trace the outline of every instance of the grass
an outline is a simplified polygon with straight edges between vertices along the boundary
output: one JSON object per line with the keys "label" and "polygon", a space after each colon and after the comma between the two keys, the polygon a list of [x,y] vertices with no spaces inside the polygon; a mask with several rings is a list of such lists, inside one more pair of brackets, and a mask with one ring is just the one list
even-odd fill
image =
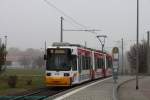
{"label": "grass", "polygon": [[[15,92],[25,91],[26,90],[36,88],[43,86],[44,86],[44,70],[40,69],[6,69],[6,71],[0,75],[0,95],[4,95],[11,94]],[[10,76],[12,75],[16,75],[18,78],[17,85],[16,83],[16,88],[10,88],[7,83],[9,75]],[[32,84],[31,85],[27,85],[27,81],[31,79],[32,80]]]}
{"label": "grass", "polygon": [[44,70],[42,69],[6,69],[6,71],[1,75],[42,75],[44,72]]}

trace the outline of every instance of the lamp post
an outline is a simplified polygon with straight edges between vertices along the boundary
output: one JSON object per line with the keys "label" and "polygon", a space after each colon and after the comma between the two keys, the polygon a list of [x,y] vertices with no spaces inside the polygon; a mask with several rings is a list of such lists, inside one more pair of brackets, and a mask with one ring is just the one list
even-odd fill
{"label": "lamp post", "polygon": [[139,88],[138,83],[138,79],[139,65],[139,0],[137,0],[137,30],[136,28],[137,32],[137,49],[136,54],[137,52],[136,57],[136,90],[140,89]]}
{"label": "lamp post", "polygon": [[60,42],[63,42],[63,22],[64,18],[62,17],[60,17],[61,21],[60,25],[61,23],[61,25],[60,38]]}
{"label": "lamp post", "polygon": [[147,31],[147,63],[148,73],[150,73],[150,64],[149,66],[150,62],[148,61],[150,60],[149,56],[150,58],[149,48],[150,50],[149,45],[149,41],[150,35],[150,31]]}

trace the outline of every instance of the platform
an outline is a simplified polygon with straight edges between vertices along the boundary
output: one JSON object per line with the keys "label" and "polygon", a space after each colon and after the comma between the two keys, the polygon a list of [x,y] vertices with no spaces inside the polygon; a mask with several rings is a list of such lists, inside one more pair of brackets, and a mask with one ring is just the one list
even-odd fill
{"label": "platform", "polygon": [[119,91],[119,100],[150,100],[150,76],[144,76],[141,78],[139,78],[139,88],[137,91],[135,87],[136,82],[135,80],[129,81],[120,86],[118,93]]}
{"label": "platform", "polygon": [[[86,85],[82,87],[71,91],[58,96],[52,99],[57,100],[113,100],[113,80],[112,78],[108,78],[106,79],[102,79],[98,81],[88,85]],[[128,80],[130,80],[134,78],[133,76],[120,76],[118,80],[117,85],[118,85]],[[53,98],[51,97],[50,97],[45,100],[50,100]]]}

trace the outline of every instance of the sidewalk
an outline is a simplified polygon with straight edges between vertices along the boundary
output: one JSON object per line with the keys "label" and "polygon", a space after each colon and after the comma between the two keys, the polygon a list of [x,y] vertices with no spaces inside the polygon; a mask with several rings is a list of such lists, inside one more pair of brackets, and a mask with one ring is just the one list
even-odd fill
{"label": "sidewalk", "polygon": [[135,83],[136,81],[135,80],[129,81],[122,85],[120,87],[118,90],[118,95],[119,93],[118,97],[119,95],[119,100],[150,100],[150,76],[145,76],[144,78],[140,79],[139,80],[139,90],[136,90],[135,87],[136,83]]}
{"label": "sidewalk", "polygon": [[[105,81],[101,82],[99,82],[93,85],[83,89],[79,91],[74,93],[71,95],[67,94],[60,96],[56,97],[55,100],[112,100],[113,96],[113,82],[112,78]],[[132,76],[120,76],[118,80],[118,85],[122,83],[127,80],[129,80],[133,78]],[[53,98],[48,98],[50,99],[46,99],[49,100]],[[73,91],[73,92],[78,90],[79,89]],[[62,97],[64,96],[64,98],[60,98]]]}

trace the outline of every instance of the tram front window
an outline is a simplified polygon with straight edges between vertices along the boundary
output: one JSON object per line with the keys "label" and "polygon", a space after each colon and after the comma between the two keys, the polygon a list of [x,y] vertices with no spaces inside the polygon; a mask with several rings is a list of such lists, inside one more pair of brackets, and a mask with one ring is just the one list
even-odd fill
{"label": "tram front window", "polygon": [[58,54],[54,54],[53,56],[52,54],[50,58],[49,56],[46,62],[46,67],[47,65],[46,69],[49,70],[58,70],[59,72],[59,70],[63,71],[67,71],[71,70],[71,65],[70,64],[69,57],[65,54],[60,54],[62,55]]}

